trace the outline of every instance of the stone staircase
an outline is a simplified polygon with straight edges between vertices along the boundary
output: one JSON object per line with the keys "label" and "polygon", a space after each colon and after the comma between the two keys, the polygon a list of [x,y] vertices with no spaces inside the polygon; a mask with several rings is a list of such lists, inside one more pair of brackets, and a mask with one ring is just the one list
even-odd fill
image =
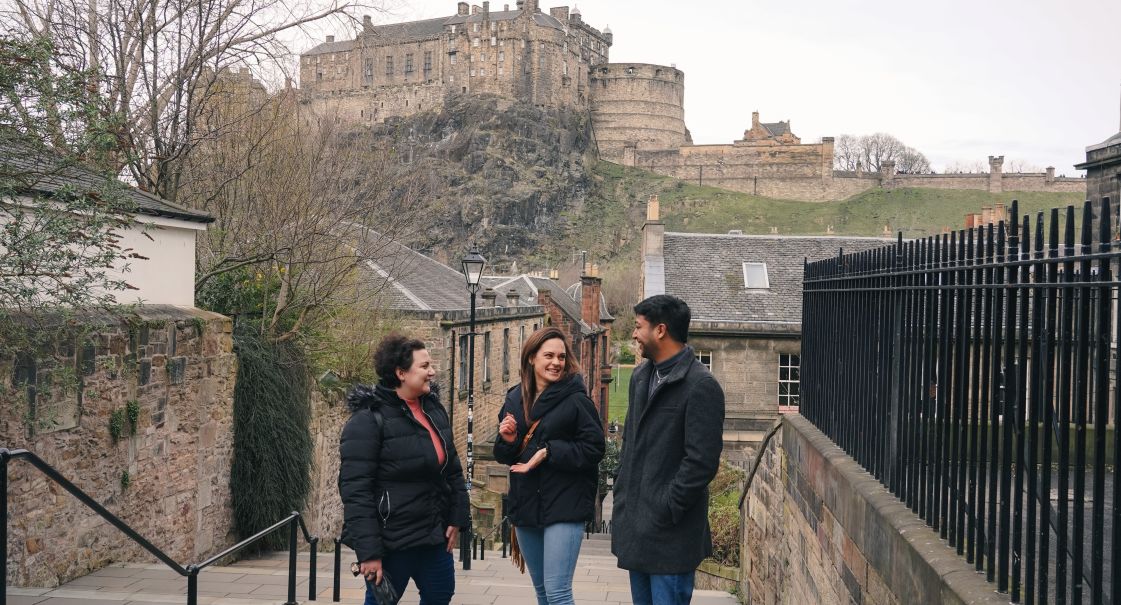
{"label": "stone staircase", "polygon": [[[112,565],[53,589],[9,588],[7,605],[161,605],[186,603],[186,581],[165,567],[153,564],[127,563]],[[226,566],[207,569],[199,577],[199,605],[276,605],[284,602],[287,594],[288,555],[284,552],[266,554]],[[471,571],[465,571],[457,560],[457,586],[453,603],[467,605],[534,605],[536,601],[529,577],[518,572],[509,559],[502,559],[500,551],[488,551],[483,560],[473,560]],[[619,568],[610,552],[610,535],[594,534],[583,543],[574,581],[574,592],[577,603],[620,605],[631,603],[627,573]],[[329,604],[332,596],[332,553],[319,553],[317,559],[316,602]],[[363,603],[364,585],[345,570],[354,554],[344,550],[340,602],[355,605]],[[736,605],[733,595],[717,591],[695,591],[693,605]],[[300,603],[308,603],[308,553],[299,554],[296,595]],[[419,602],[415,588],[410,586],[400,603],[412,605]]]}

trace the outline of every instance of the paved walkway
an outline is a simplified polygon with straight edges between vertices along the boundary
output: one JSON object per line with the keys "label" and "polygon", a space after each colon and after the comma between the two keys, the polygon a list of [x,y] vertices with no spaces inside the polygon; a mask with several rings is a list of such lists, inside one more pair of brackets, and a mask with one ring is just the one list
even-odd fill
{"label": "paved walkway", "polygon": [[[186,602],[186,580],[162,566],[143,564],[116,564],[70,582],[56,589],[9,589],[8,605],[160,605]],[[199,605],[274,605],[284,602],[287,592],[287,553],[276,553],[201,572],[199,583]],[[453,603],[467,605],[535,605],[536,601],[528,575],[522,575],[497,552],[487,552],[485,560],[474,560],[470,571],[464,571],[457,561],[457,587]],[[575,600],[579,603],[618,605],[631,603],[626,572],[619,570],[602,537],[595,536],[584,542],[574,581]],[[332,575],[332,553],[320,553],[317,559],[317,603],[331,603]],[[362,604],[365,587],[345,569],[354,555],[344,551],[341,603]],[[717,591],[696,591],[693,605],[736,605],[733,595]],[[306,552],[300,554],[297,589],[297,600],[308,603],[308,558]],[[418,604],[417,591],[411,585],[400,603]]]}

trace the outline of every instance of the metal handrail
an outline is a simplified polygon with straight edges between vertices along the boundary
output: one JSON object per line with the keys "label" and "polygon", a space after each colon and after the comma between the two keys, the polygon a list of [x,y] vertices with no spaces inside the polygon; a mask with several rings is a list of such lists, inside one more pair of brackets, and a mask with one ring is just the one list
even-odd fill
{"label": "metal handrail", "polygon": [[83,504],[119,530],[171,569],[188,580],[187,605],[197,605],[198,593],[197,581],[200,572],[220,560],[246,548],[286,525],[290,526],[289,547],[289,582],[288,601],[283,605],[296,605],[295,594],[296,547],[298,539],[297,527],[301,530],[305,539],[310,545],[309,600],[316,601],[316,552],[319,539],[308,531],[301,514],[295,511],[283,519],[198,564],[181,565],[122,520],[88,495],[49,464],[32,452],[25,449],[0,448],[0,552],[0,605],[6,605],[8,516],[7,496],[8,488],[8,463],[12,460],[24,460],[75,497]]}
{"label": "metal handrail", "polygon": [[746,477],[745,483],[738,503],[738,509],[742,510],[749,490],[751,485],[760,465],[763,456],[771,440],[781,426],[782,422],[781,418],[774,423],[766,434],[757,451],[751,468]]}

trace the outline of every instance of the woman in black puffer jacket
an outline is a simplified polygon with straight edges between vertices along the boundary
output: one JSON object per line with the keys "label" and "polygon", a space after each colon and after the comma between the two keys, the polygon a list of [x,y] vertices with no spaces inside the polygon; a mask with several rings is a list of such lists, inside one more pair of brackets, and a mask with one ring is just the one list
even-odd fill
{"label": "woman in black puffer jacket", "polygon": [[451,553],[458,540],[458,531],[470,523],[465,480],[451,434],[450,421],[430,382],[435,375],[430,356],[422,341],[392,334],[380,343],[375,354],[375,367],[381,382],[375,387],[358,386],[347,396],[352,415],[341,433],[339,489],[344,509],[344,542],[355,551],[367,586],[365,605],[395,605],[376,602],[372,584],[382,582],[383,572],[401,595],[411,579],[416,583],[423,605],[448,605],[454,592],[454,567]]}
{"label": "woman in black puffer jacket", "polygon": [[509,391],[499,419],[499,433],[494,446],[495,460],[510,465],[509,515],[515,530],[521,558],[529,569],[539,605],[573,605],[572,581],[585,523],[594,517],[599,462],[604,457],[605,443],[600,418],[579,374],[579,367],[562,331],[554,327],[545,327],[532,334],[524,344],[521,360],[522,383]]}

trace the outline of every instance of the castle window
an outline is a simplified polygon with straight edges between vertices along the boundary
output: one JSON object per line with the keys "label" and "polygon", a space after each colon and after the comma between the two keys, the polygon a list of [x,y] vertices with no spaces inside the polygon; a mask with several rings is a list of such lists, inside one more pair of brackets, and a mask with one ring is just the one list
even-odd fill
{"label": "castle window", "polygon": [[371,57],[364,60],[364,71],[363,73],[364,81],[367,85],[372,83],[374,78],[374,61]]}
{"label": "castle window", "polygon": [[498,60],[499,62],[503,62],[504,60],[504,51],[499,51],[498,54]]}
{"label": "castle window", "polygon": [[457,54],[454,52],[450,53],[449,54],[449,61],[450,65],[456,65],[457,61]]}
{"label": "castle window", "polygon": [[394,60],[393,56],[386,56],[385,63],[385,75],[391,77],[392,77],[394,73]]}
{"label": "castle window", "polygon": [[497,68],[497,72],[499,76],[505,75],[504,74],[504,69],[501,65]]}
{"label": "castle window", "polygon": [[480,24],[477,22],[473,24],[473,30],[474,32],[478,32],[480,28]]}
{"label": "castle window", "polygon": [[563,75],[567,76],[568,74],[568,67],[567,62],[563,63],[562,62],[562,67]]}
{"label": "castle window", "polygon": [[486,70],[485,68],[481,68],[479,71],[479,75],[481,76],[485,76],[486,74]]}
{"label": "castle window", "polygon": [[492,36],[490,39],[490,44],[491,46],[495,46],[497,45],[497,41],[496,37]]}
{"label": "castle window", "polygon": [[486,62],[487,60],[487,54],[485,53],[481,53],[481,60],[482,62]]}
{"label": "castle window", "polygon": [[472,46],[475,47],[479,47],[480,39],[478,38],[473,38],[472,42]]}
{"label": "castle window", "polygon": [[490,24],[490,28],[493,32],[494,31],[497,29],[497,22],[493,22],[493,20]]}
{"label": "castle window", "polygon": [[432,70],[432,51],[425,51],[424,56],[424,60],[423,69],[426,74]]}
{"label": "castle window", "polygon": [[457,29],[457,26],[453,24],[453,25],[450,26],[450,31],[452,34],[456,33]]}
{"label": "castle window", "polygon": [[498,43],[500,47],[504,47],[504,40],[499,40],[499,43]]}
{"label": "castle window", "polygon": [[470,71],[470,75],[471,77],[475,77],[476,75],[476,71],[475,69],[471,69]]}
{"label": "castle window", "polygon": [[405,58],[405,62],[404,73],[407,74],[413,73],[414,70],[413,55],[412,53],[406,53]]}

